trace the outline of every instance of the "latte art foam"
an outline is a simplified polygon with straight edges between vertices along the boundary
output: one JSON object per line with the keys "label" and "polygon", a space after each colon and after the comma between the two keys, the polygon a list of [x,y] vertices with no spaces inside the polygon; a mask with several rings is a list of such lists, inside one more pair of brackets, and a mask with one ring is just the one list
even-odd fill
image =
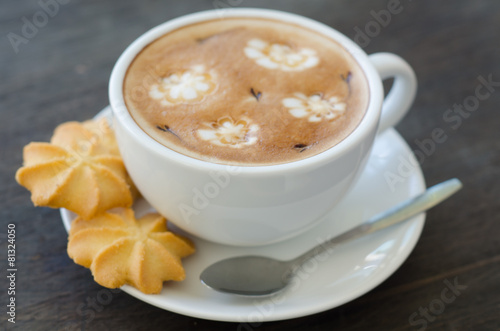
{"label": "latte art foam", "polygon": [[160,80],[159,84],[152,85],[149,91],[149,95],[154,99],[159,100],[165,106],[188,102],[201,101],[205,95],[211,94],[214,90],[216,86],[215,80],[215,76],[213,73],[205,72],[203,65],[199,65],[184,71],[175,72],[168,76]]}
{"label": "latte art foam", "polygon": [[144,131],[166,147],[188,156],[215,163],[253,166],[286,163],[306,158],[322,152],[340,142],[354,130],[364,115],[369,99],[368,86],[362,71],[350,54],[334,41],[317,33],[295,25],[265,19],[221,19],[190,25],[168,33],[143,49],[128,68],[124,83],[125,102],[133,118]]}
{"label": "latte art foam", "polygon": [[299,49],[293,49],[287,45],[267,42],[259,39],[250,39],[244,49],[245,56],[255,60],[256,63],[268,69],[279,69],[285,71],[298,71],[313,67],[318,64],[319,59],[318,59],[314,50],[305,48]]}

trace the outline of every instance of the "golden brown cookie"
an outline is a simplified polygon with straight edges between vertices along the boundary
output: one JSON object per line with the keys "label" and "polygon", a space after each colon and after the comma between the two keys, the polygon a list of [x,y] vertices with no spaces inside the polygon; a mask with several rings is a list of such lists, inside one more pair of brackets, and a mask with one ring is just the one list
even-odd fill
{"label": "golden brown cookie", "polygon": [[159,293],[162,289],[164,281],[172,280],[179,281],[185,279],[185,273],[180,259],[193,253],[195,249],[192,242],[167,230],[165,218],[158,214],[148,214],[138,219],[134,218],[134,212],[130,209],[119,209],[112,212],[107,212],[89,220],[78,218],[72,223],[69,237],[68,254],[74,262],[90,269],[96,282],[103,286],[110,288],[116,288],[126,284],[132,285],[144,293],[151,294]]}
{"label": "golden brown cookie", "polygon": [[56,129],[50,143],[38,142],[33,142],[24,147],[23,154],[24,164],[16,173],[17,182],[31,191],[33,203],[37,206],[45,206],[55,208],[66,208],[87,219],[112,208],[119,207],[128,207],[132,205],[134,188],[120,156],[114,135],[105,118],[97,121],[88,121],[84,123],[74,122],[69,122],[59,125]]}
{"label": "golden brown cookie", "polygon": [[[115,136],[113,129],[111,128],[107,119],[105,118],[101,118],[97,120],[88,120],[82,123],[85,129],[90,131],[95,135],[92,137],[99,139],[101,143],[100,144],[101,146],[109,151],[109,153],[117,156],[121,158],[121,156]],[[140,192],[139,192],[129,176],[127,174],[126,178],[125,178],[130,189],[132,196],[134,200],[140,196]]]}

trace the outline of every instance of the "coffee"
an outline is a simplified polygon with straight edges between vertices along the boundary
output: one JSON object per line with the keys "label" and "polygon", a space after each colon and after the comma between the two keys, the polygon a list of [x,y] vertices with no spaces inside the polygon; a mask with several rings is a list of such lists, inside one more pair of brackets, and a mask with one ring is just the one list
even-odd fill
{"label": "coffee", "polygon": [[362,69],[347,51],[335,41],[314,31],[292,24],[271,20],[246,18],[213,20],[186,26],[168,33],[145,47],[135,58],[127,71],[123,87],[125,102],[133,118],[144,131],[164,146],[191,157],[215,163],[251,166],[281,164],[306,158],[325,151],[340,142],[355,129],[363,117],[369,101],[368,85]]}

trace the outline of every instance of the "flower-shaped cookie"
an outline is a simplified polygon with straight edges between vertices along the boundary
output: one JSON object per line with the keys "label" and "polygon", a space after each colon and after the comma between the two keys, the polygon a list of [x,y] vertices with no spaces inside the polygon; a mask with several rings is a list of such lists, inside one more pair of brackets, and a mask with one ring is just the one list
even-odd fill
{"label": "flower-shaped cookie", "polygon": [[136,220],[132,209],[120,209],[113,212],[107,212],[89,220],[78,218],[72,222],[69,238],[68,254],[76,263],[90,269],[96,282],[103,286],[110,288],[116,288],[128,283],[146,294],[160,293],[164,281],[172,280],[179,281],[185,279],[185,273],[180,259],[195,252],[195,248],[190,241],[167,230],[165,218],[157,214],[148,214]]}
{"label": "flower-shaped cookie", "polygon": [[[105,118],[101,118],[96,120],[88,120],[82,123],[84,128],[92,133],[92,139],[95,143],[98,139],[100,147],[106,149],[111,155],[121,156],[120,153],[113,129],[111,128],[107,119]],[[60,137],[53,137],[53,142],[55,138],[57,143],[63,143],[56,140]]]}
{"label": "flower-shaped cookie", "polygon": [[107,123],[105,118],[96,122],[92,121],[83,123],[69,122],[60,125],[56,129],[50,143],[38,142],[33,142],[24,147],[23,151],[24,165],[16,173],[17,182],[32,192],[31,199],[36,206],[44,206],[56,208],[66,208],[86,219],[90,218],[97,214],[115,207],[129,207],[133,201],[131,190],[131,183],[118,150],[113,132]]}
{"label": "flower-shaped cookie", "polygon": [[256,133],[258,132],[259,128],[257,124],[251,124],[250,120],[243,118],[235,121],[230,117],[226,116],[221,118],[217,121],[212,123],[206,124],[207,129],[199,129],[198,134],[200,138],[218,146],[223,146],[235,148],[239,148],[246,145],[251,145],[257,141]]}
{"label": "flower-shaped cookie", "polygon": [[201,100],[207,95],[211,94],[216,88],[215,74],[212,72],[206,72],[203,65],[193,66],[190,70],[176,72],[162,79],[160,84],[152,85],[149,94],[153,99],[160,100],[162,105],[169,105],[190,102],[196,102]]}
{"label": "flower-shaped cookie", "polygon": [[259,65],[269,69],[279,69],[285,71],[299,71],[316,66],[320,62],[314,50],[306,48],[294,49],[287,45],[267,42],[259,39],[251,39],[244,48],[244,52],[247,57],[254,60]]}
{"label": "flower-shaped cookie", "polygon": [[334,120],[343,114],[346,108],[346,104],[340,101],[339,97],[330,97],[329,99],[325,99],[316,94],[309,97],[301,93],[295,93],[295,98],[286,98],[282,100],[282,104],[287,108],[289,108],[289,113],[295,117],[300,118],[308,117],[307,118],[309,122],[318,122],[324,120]]}

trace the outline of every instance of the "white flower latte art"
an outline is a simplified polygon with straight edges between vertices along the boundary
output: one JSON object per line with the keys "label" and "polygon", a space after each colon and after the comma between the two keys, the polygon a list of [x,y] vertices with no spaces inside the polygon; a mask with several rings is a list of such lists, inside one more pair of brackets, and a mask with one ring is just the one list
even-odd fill
{"label": "white flower latte art", "polygon": [[319,122],[323,120],[333,120],[339,117],[345,112],[346,106],[345,102],[341,102],[339,98],[334,96],[328,99],[324,99],[319,95],[316,94],[308,97],[302,93],[295,93],[295,98],[286,98],[282,100],[282,104],[287,108],[289,108],[289,113],[297,118],[307,118],[309,122]]}
{"label": "white flower latte art", "polygon": [[216,122],[204,124],[208,129],[199,129],[198,134],[200,138],[218,146],[223,146],[235,148],[239,148],[243,146],[254,144],[257,140],[257,136],[256,134],[259,129],[258,125],[252,124],[248,119],[244,118],[234,121],[231,117],[227,116],[220,119]]}
{"label": "white flower latte art", "polygon": [[285,71],[299,71],[313,67],[319,63],[319,59],[313,49],[303,48],[295,50],[287,45],[271,43],[258,39],[251,39],[244,48],[244,52],[247,57],[254,60],[258,64],[269,69],[279,69]]}
{"label": "white flower latte art", "polygon": [[197,65],[188,70],[174,73],[162,79],[160,84],[152,85],[149,94],[153,99],[160,100],[163,105],[169,105],[190,102],[196,102],[201,100],[207,95],[211,94],[216,89],[215,74],[212,72],[206,72],[203,65]]}

